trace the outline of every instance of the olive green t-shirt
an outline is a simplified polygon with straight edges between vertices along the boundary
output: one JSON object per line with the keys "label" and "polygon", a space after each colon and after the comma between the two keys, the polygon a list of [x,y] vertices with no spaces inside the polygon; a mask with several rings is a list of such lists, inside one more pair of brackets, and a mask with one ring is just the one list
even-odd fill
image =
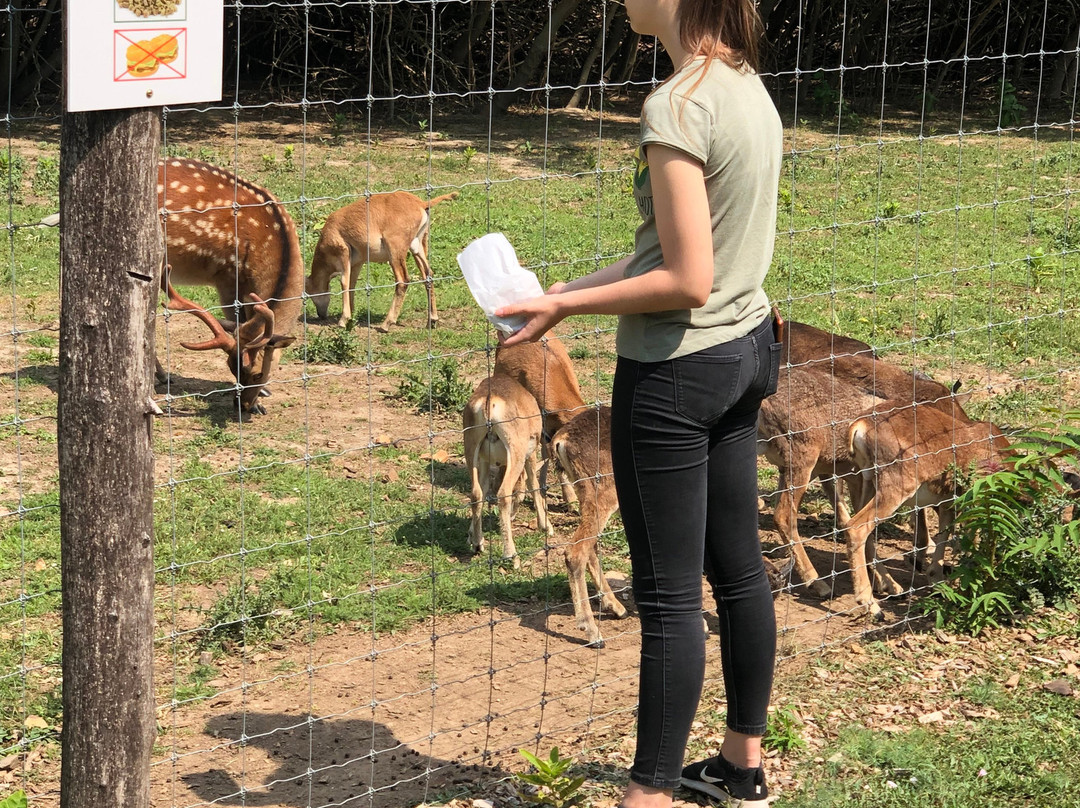
{"label": "olive green t-shirt", "polygon": [[701,308],[619,316],[617,354],[640,361],[659,361],[689,354],[743,336],[753,330],[768,313],[769,301],[761,286],[771,261],[775,237],[778,184],[783,143],[782,121],[758,74],[734,70],[718,59],[708,60],[699,57],[660,86],[644,102],[633,194],[643,220],[635,235],[635,251],[625,271],[626,278],[643,274],[664,263],[657,231],[647,157],[649,144],[662,144],[685,153],[702,164],[711,215],[714,259],[714,278],[711,295]]}

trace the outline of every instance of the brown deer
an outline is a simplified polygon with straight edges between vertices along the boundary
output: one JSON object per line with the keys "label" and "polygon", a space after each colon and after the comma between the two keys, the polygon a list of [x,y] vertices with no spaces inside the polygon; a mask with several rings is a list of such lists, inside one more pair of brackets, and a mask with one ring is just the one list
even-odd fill
{"label": "brown deer", "polygon": [[569,354],[561,340],[549,333],[539,341],[508,347],[499,346],[496,352],[495,373],[515,379],[536,398],[543,415],[545,435],[551,439],[541,477],[541,489],[545,490],[548,463],[554,460],[566,503],[578,500],[581,518],[571,540],[559,543],[564,556],[578,626],[584,630],[589,644],[600,648],[604,644],[587,595],[586,570],[592,575],[603,605],[619,618],[626,616],[626,609],[615,597],[603,573],[597,551],[597,540],[617,504],[612,477],[610,454],[610,410],[606,407],[588,407],[583,398]]}
{"label": "brown deer", "polygon": [[[851,517],[846,527],[847,547],[857,605],[866,606],[872,617],[881,618],[882,612],[874,597],[867,571],[867,556],[874,553],[871,535],[878,521],[888,519],[907,503],[916,508],[934,508],[940,520],[928,573],[932,583],[942,579],[944,543],[955,518],[953,503],[960,481],[957,472],[974,466],[985,467],[1006,457],[1010,443],[996,426],[988,422],[961,420],[934,406],[910,402],[906,399],[878,402],[873,410],[854,420],[849,429],[849,450],[855,467],[863,478],[864,503]],[[878,590],[890,594],[899,594],[903,590],[886,571],[879,572],[876,563],[873,568]]]}
{"label": "brown deer", "polygon": [[427,289],[429,327],[436,327],[438,320],[433,284],[432,270],[427,258],[431,207],[443,201],[456,198],[459,193],[453,192],[426,201],[408,192],[395,191],[357,200],[333,212],[326,220],[316,247],[306,288],[320,318],[326,318],[329,304],[329,280],[340,275],[342,290],[342,313],[338,321],[340,327],[347,325],[355,309],[355,288],[358,282],[358,270],[367,262],[388,263],[393,271],[395,283],[393,301],[384,321],[375,328],[384,333],[397,322],[410,279],[406,259],[411,254],[421,272]]}
{"label": "brown deer", "polygon": [[496,491],[504,560],[512,560],[514,568],[519,568],[520,564],[512,534],[512,517],[518,500],[517,491],[519,482],[524,475],[532,493],[537,515],[537,528],[552,536],[553,530],[547,518],[545,497],[537,474],[536,455],[542,440],[542,416],[533,395],[511,378],[497,373],[479,383],[462,412],[464,453],[471,480],[471,502],[470,543],[476,552],[484,552],[486,544],[482,524],[482,506],[492,490]]}
{"label": "brown deer", "polygon": [[591,608],[585,578],[586,569],[590,573],[600,594],[601,604],[617,618],[625,617],[628,611],[615,596],[603,573],[597,551],[597,542],[611,516],[618,507],[610,449],[611,409],[605,405],[585,410],[559,429],[552,437],[550,454],[574,487],[581,517],[573,535],[563,546],[574,610],[578,625],[585,633],[589,646],[602,647],[604,643]]}
{"label": "brown deer", "polygon": [[[550,439],[558,430],[586,408],[571,360],[563,342],[550,332],[538,341],[509,347],[499,345],[496,350],[494,372],[514,379],[534,396],[543,414],[544,430],[543,457],[548,461]],[[560,474],[560,481],[565,501],[570,505],[576,498],[576,494],[566,478]],[[546,492],[548,465],[546,461],[541,470],[541,486]]]}
{"label": "brown deer", "polygon": [[[218,166],[194,160],[172,159],[159,162],[158,186],[166,248],[162,287],[167,293],[169,310],[193,312],[210,328],[214,338],[200,343],[181,343],[191,350],[221,349],[227,355],[230,369],[237,381],[241,408],[244,412],[265,412],[258,399],[265,389],[282,349],[295,341],[289,334],[298,319],[302,304],[304,265],[294,222],[284,206],[266,190]],[[176,292],[175,285],[208,285],[216,287],[224,318],[220,319]]]}
{"label": "brown deer", "polygon": [[[776,528],[795,557],[795,573],[815,596],[827,597],[831,588],[821,579],[807,555],[798,531],[798,511],[807,486],[817,476],[833,504],[838,524],[843,529],[850,516],[836,482],[845,482],[856,488],[861,484],[849,453],[847,434],[851,422],[877,402],[892,398],[926,402],[961,420],[968,420],[952,390],[933,380],[875,358],[869,345],[792,321],[788,326],[782,356],[791,362],[791,367],[781,367],[777,393],[763,402],[758,423],[759,453],[779,469],[778,498],[774,513]],[[924,523],[915,511],[918,559],[923,559],[928,541]]]}

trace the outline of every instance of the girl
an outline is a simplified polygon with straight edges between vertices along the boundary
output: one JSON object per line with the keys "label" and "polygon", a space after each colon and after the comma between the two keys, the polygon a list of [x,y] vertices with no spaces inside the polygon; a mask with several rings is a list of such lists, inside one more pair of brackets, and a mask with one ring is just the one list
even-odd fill
{"label": "girl", "polygon": [[[625,0],[633,30],[658,37],[675,70],[644,102],[633,192],[642,217],[632,255],[586,276],[550,287],[546,295],[499,309],[498,316],[525,315],[526,325],[503,343],[509,345],[536,339],[569,314],[620,314],[616,342],[618,358],[612,398],[612,454],[615,482],[633,567],[633,589],[642,631],[637,747],[622,808],[668,808],[679,784],[737,805],[766,804],[767,790],[760,762],[775,653],[775,620],[770,589],[761,558],[757,522],[756,422],[760,401],[775,390],[780,351],[762,284],[773,252],[782,140],[781,120],[756,71],[762,25],[753,0]],[[685,747],[703,684],[705,641],[701,624],[701,574],[707,569],[718,607],[721,656],[728,703],[727,730],[718,756],[683,767]]]}

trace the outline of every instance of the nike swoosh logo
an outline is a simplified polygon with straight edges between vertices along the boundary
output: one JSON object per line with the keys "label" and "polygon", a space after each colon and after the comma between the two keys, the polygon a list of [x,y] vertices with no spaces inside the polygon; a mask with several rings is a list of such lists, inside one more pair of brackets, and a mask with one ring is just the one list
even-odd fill
{"label": "nike swoosh logo", "polygon": [[702,771],[700,777],[702,781],[711,784],[715,784],[723,782],[724,777],[712,777],[708,775],[705,771]]}

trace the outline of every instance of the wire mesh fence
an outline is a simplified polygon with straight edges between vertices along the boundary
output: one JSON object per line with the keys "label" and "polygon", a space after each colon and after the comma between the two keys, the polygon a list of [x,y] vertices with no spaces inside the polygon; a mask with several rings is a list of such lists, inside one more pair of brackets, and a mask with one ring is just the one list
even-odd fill
{"label": "wire mesh fence", "polygon": [[[258,384],[267,391],[245,412],[223,353],[183,348],[207,339],[207,322],[163,307],[157,325],[160,417],[155,421],[156,693],[159,732],[152,768],[154,805],[409,805],[439,802],[483,783],[495,790],[520,763],[518,748],[588,750],[603,767],[621,768],[635,709],[638,642],[627,553],[616,514],[599,534],[599,561],[628,618],[592,603],[604,643],[589,643],[576,618],[563,552],[581,513],[550,479],[546,495],[553,536],[535,528],[532,490],[513,522],[517,559],[504,559],[494,507],[485,508],[486,551],[469,545],[471,482],[464,457],[462,407],[494,366],[496,336],[474,304],[454,257],[475,237],[502,231],[544,286],[605,266],[632,250],[636,213],[630,193],[641,99],[670,69],[654,43],[636,37],[619,2],[559,2],[521,9],[499,2],[226,3],[226,93],[220,104],[162,110],[164,233],[175,263],[192,244],[245,268],[281,246],[295,223],[297,262],[278,261],[265,300],[292,306],[271,331],[296,338]],[[875,622],[855,597],[838,509],[810,478],[841,473],[849,422],[868,407],[935,381],[974,418],[1022,429],[1077,401],[1076,231],[1072,210],[1078,18],[1055,5],[963,2],[809,3],[761,3],[772,45],[764,77],[786,126],[776,250],[766,289],[784,317],[860,343],[854,350],[831,339],[814,359],[793,360],[769,405],[779,426],[772,443],[788,461],[781,475],[771,454],[760,462],[763,549],[780,563],[794,541],[813,566],[816,582],[795,568],[776,581],[782,661],[918,620],[931,580],[917,565],[910,506],[874,525],[878,562],[897,584]],[[57,804],[61,597],[56,449],[58,230],[41,222],[57,210],[60,120],[45,45],[56,35],[57,3],[5,9],[9,97],[0,175],[8,207],[0,459],[0,790],[25,787],[36,806]],[[591,412],[609,401],[614,363],[614,318],[574,318],[557,329]],[[315,285],[317,248],[337,210],[361,202],[348,255],[352,280]],[[210,261],[199,278],[172,277],[195,306],[234,323],[253,302],[239,282],[213,293]],[[825,388],[804,388],[799,370],[824,359],[832,370]],[[374,213],[391,190],[413,194],[384,219]],[[266,230],[266,242],[236,240],[245,219]],[[412,276],[394,325],[395,273]],[[945,451],[960,458],[969,441],[949,439]]]}

